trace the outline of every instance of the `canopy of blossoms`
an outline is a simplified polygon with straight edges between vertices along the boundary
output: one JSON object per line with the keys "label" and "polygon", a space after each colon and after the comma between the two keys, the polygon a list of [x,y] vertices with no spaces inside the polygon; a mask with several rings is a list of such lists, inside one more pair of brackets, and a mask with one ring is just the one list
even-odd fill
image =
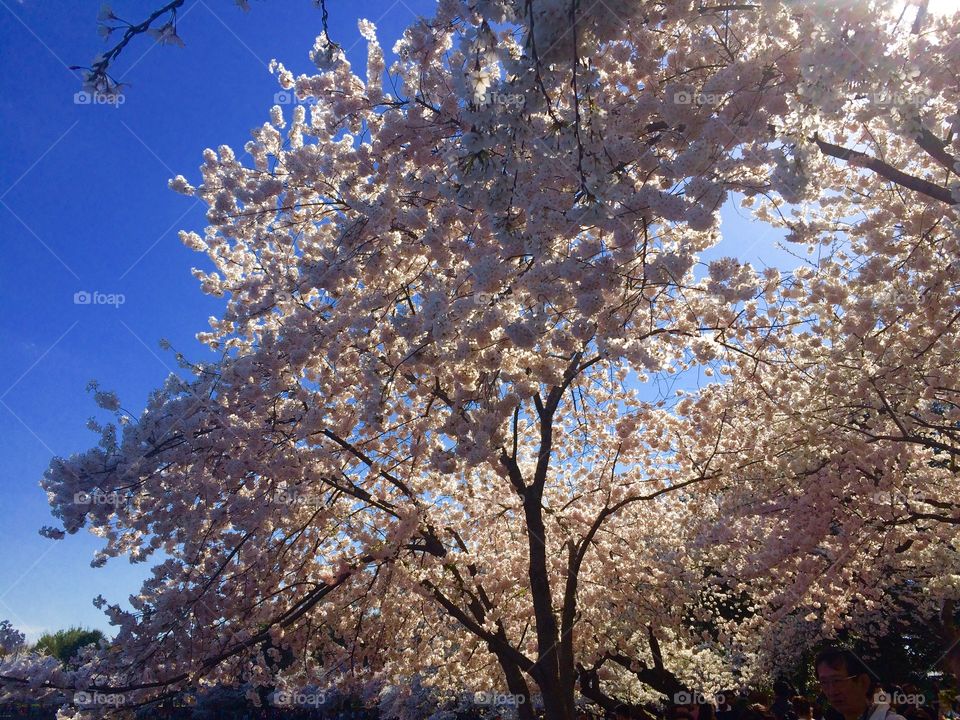
{"label": "canopy of blossoms", "polygon": [[[248,165],[229,146],[206,151],[197,187],[180,175],[170,185],[208,204],[208,228],[181,236],[216,267],[195,272],[205,292],[225,299],[225,310],[200,337],[223,358],[168,379],[137,418],[97,386],[98,405],[118,416],[88,453],[53,461],[42,483],[61,526],[44,530],[53,538],[88,527],[105,540],[95,565],[123,555],[158,562],[128,612],[99,597],[118,632],[113,651],[93,654],[69,677],[54,668],[30,673],[32,688],[95,690],[142,702],[205,682],[269,689],[419,678],[436,692],[497,691],[519,698],[518,714],[532,718],[530,697],[541,695],[548,720],[570,720],[576,700],[640,706],[686,688],[708,692],[735,686],[837,629],[879,622],[895,585],[919,582],[916,611],[931,614],[958,594],[958,261],[960,22],[892,2],[561,2],[553,0],[440,0],[435,16],[406,30],[388,74],[373,24],[359,23],[369,51],[364,80],[324,34],[311,52],[318,74],[297,76],[275,63],[279,84],[302,100],[287,114],[277,105],[246,147]],[[784,228],[799,257],[795,272],[754,268],[733,256],[703,264],[699,256],[720,241],[719,209],[735,192],[760,222]],[[6,686],[27,683],[16,661],[0,665]]]}

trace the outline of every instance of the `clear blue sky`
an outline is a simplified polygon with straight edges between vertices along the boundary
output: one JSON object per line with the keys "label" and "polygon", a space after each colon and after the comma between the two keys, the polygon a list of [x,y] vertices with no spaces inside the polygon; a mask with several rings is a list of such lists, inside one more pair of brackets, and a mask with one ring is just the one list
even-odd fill
{"label": "clear blue sky", "polygon": [[[321,28],[321,15],[309,0],[253,0],[246,14],[230,0],[187,0],[178,23],[186,48],[154,46],[149,37],[136,39],[116,63],[115,76],[130,85],[119,108],[74,104],[80,81],[66,66],[86,63],[106,46],[97,35],[98,1],[0,0],[0,52],[4,69],[0,99],[0,303],[0,534],[0,615],[35,639],[40,633],[76,624],[112,631],[90,601],[98,594],[122,604],[148,573],[148,567],[116,560],[95,571],[88,564],[100,541],[84,532],[57,542],[38,536],[38,528],[54,522],[38,482],[51,457],[85,450],[97,441],[84,425],[98,411],[84,387],[91,378],[119,394],[125,408],[139,414],[148,395],[176,366],[157,343],[163,337],[194,360],[208,355],[193,337],[221,307],[220,301],[204,296],[189,271],[204,264],[205,258],[181,246],[178,229],[203,230],[204,207],[165,188],[168,178],[181,173],[196,185],[202,150],[225,143],[241,152],[250,130],[266,121],[278,85],[265,67],[275,57],[297,73],[313,69],[307,54]],[[355,29],[360,15],[376,22],[386,52],[416,13],[429,14],[433,0],[373,0],[357,5],[331,1],[331,36],[345,46],[357,72],[365,73],[365,45]],[[725,242],[710,255],[730,254],[792,266],[772,245],[778,234],[745,222],[729,207],[724,213]],[[162,0],[114,0],[115,13],[138,22]],[[74,294],[80,291],[124,294],[122,306],[74,304]]]}

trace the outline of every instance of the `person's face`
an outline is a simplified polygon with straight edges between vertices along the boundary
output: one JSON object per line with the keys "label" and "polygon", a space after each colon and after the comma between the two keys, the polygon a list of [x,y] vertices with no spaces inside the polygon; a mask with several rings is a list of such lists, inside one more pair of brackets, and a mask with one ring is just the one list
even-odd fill
{"label": "person's face", "polygon": [[826,663],[821,663],[817,668],[817,676],[824,695],[832,707],[846,717],[854,717],[862,713],[868,704],[867,693],[870,684],[869,675],[863,674],[852,677],[845,664],[841,663],[838,669]]}

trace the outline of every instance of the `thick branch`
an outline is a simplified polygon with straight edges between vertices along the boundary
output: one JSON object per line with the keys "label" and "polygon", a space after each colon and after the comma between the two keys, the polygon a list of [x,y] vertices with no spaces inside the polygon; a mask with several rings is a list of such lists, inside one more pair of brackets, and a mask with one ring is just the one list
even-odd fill
{"label": "thick branch", "polygon": [[885,162],[862,152],[824,141],[815,135],[812,140],[824,154],[849,162],[853,160],[857,166],[864,167],[893,182],[903,187],[925,195],[933,199],[952,205],[957,203],[949,190],[940,186],[897,169]]}

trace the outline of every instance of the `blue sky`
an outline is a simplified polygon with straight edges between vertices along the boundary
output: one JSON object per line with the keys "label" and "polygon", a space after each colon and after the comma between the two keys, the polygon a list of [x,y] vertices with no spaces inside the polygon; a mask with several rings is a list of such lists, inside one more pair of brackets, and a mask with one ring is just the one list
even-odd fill
{"label": "blue sky", "polygon": [[[178,20],[186,48],[156,46],[145,36],[132,43],[114,67],[115,77],[126,83],[123,105],[113,107],[74,103],[80,82],[66,66],[85,63],[107,47],[97,35],[98,1],[0,0],[0,53],[5,71],[0,99],[0,238],[3,259],[0,269],[0,459],[0,614],[34,639],[42,632],[77,624],[111,630],[91,601],[99,593],[116,603],[136,591],[149,568],[119,560],[94,571],[88,564],[100,541],[84,532],[55,543],[38,535],[40,526],[54,523],[38,482],[51,457],[85,450],[97,441],[84,425],[98,411],[85,387],[92,378],[119,394],[124,407],[139,414],[148,395],[175,367],[172,357],[157,346],[161,337],[192,359],[209,359],[194,337],[221,308],[221,301],[203,295],[189,270],[206,259],[179,244],[177,230],[204,228],[204,207],[165,188],[168,178],[181,173],[196,184],[203,149],[226,143],[241,152],[250,130],[266,121],[277,85],[266,64],[275,57],[297,73],[313,69],[307,54],[321,28],[321,14],[309,0],[256,1],[246,14],[230,0],[187,0]],[[343,44],[359,73],[365,66],[365,45],[355,28],[358,16],[375,21],[387,52],[416,13],[429,14],[433,0],[368,1],[362,4],[330,3],[331,36]],[[784,265],[786,256],[773,248],[777,233],[745,222],[731,207],[724,211],[725,242],[710,255],[732,254]],[[161,0],[115,0],[114,12],[128,20],[142,20]],[[124,295],[122,306],[74,303],[78,291]]]}

